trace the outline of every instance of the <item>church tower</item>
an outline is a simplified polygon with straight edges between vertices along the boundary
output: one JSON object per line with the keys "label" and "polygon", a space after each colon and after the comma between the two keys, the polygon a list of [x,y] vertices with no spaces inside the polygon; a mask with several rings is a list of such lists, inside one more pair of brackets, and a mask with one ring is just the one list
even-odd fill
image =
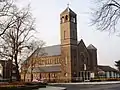
{"label": "church tower", "polygon": [[65,63],[65,67],[64,72],[67,77],[69,77],[69,78],[71,82],[72,77],[76,76],[76,70],[77,66],[76,68],[77,54],[77,17],[76,13],[74,13],[68,6],[60,15],[60,26],[61,30],[60,28],[61,34],[61,51],[62,55],[64,58]]}

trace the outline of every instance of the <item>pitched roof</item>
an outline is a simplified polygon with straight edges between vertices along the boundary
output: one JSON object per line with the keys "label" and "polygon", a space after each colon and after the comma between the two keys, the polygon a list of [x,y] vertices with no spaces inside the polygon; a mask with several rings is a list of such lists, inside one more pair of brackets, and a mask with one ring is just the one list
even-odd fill
{"label": "pitched roof", "polygon": [[68,6],[61,14],[68,13],[72,13],[70,14],[76,15],[76,13],[72,11]]}
{"label": "pitched roof", "polygon": [[53,65],[51,66],[46,66],[38,67],[33,69],[33,72],[60,72],[61,70],[61,66],[59,65]]}
{"label": "pitched roof", "polygon": [[79,42],[78,40],[78,44],[83,43],[85,45],[83,40],[82,38]]}
{"label": "pitched roof", "polygon": [[[52,56],[61,55],[61,46],[59,45],[52,45],[54,46],[49,46],[41,48],[38,48],[33,52],[32,53],[22,64],[26,64],[30,57],[31,58],[33,56],[38,56],[36,55],[40,56]],[[42,54],[43,54],[44,55],[42,55]]]}
{"label": "pitched roof", "polygon": [[97,50],[97,48],[91,44],[86,48],[89,49]]}
{"label": "pitched roof", "polygon": [[106,71],[118,72],[119,72],[119,71],[109,66],[104,66],[98,65],[98,68],[102,70],[108,72]]}
{"label": "pitched roof", "polygon": [[79,42],[78,40],[78,45],[83,45],[85,49],[86,48],[87,49],[85,44],[82,38]]}
{"label": "pitched roof", "polygon": [[44,56],[50,56],[61,55],[61,46],[59,45],[55,45],[51,46],[43,47],[42,49],[38,48],[38,49],[35,53],[39,52],[39,54],[41,54],[44,52],[41,53],[41,51],[43,51],[47,54]]}

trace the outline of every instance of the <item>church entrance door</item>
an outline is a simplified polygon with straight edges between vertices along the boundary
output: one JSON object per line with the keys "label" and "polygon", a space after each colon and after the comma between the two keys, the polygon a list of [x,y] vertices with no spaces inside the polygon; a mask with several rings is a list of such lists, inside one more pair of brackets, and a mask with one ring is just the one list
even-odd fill
{"label": "church entrance door", "polygon": [[80,81],[86,81],[90,80],[90,71],[80,71],[79,74]]}

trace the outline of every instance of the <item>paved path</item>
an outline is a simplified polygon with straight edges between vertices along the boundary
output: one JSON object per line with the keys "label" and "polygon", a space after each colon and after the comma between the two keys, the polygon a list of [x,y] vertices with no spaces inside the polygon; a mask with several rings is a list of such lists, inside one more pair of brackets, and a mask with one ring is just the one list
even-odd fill
{"label": "paved path", "polygon": [[95,85],[93,84],[120,84],[120,81],[105,81],[103,82],[83,82],[73,83],[48,83],[51,85],[58,85],[59,84],[59,85],[63,84],[67,85],[67,84],[71,85],[78,84],[89,84],[87,85],[91,84]]}
{"label": "paved path", "polygon": [[52,86],[48,86],[45,88],[41,88],[37,90],[67,90],[65,89],[70,90],[120,90],[120,81],[112,81],[110,82],[87,82],[73,83],[53,83],[49,84]]}
{"label": "paved path", "polygon": [[66,88],[64,87],[56,87],[50,86],[46,86],[46,88],[41,88],[37,90],[66,90]]}
{"label": "paved path", "polygon": [[[81,84],[77,85],[78,84],[74,85],[76,84],[72,85],[74,84],[70,85],[66,84],[65,86],[64,84],[64,87],[59,86],[61,87],[55,86],[57,87],[53,86],[48,86],[45,88],[41,88],[36,90],[120,90],[120,84],[114,84],[100,85],[79,85]],[[65,87],[67,88],[64,88]]]}
{"label": "paved path", "polygon": [[120,90],[120,84],[110,84],[106,85],[81,85],[83,86],[79,85],[74,86],[73,84],[73,86],[69,85],[71,86],[66,86],[67,90]]}
{"label": "paved path", "polygon": [[[111,84],[107,85],[104,85],[94,86],[90,88],[78,89],[75,90],[120,90],[120,84],[115,84],[109,85]],[[68,88],[68,90],[69,90],[69,89]]]}
{"label": "paved path", "polygon": [[67,89],[68,90],[120,90],[120,81],[108,81],[110,82],[106,81],[108,82],[87,82],[73,83],[55,83],[49,84],[53,86],[66,87]]}

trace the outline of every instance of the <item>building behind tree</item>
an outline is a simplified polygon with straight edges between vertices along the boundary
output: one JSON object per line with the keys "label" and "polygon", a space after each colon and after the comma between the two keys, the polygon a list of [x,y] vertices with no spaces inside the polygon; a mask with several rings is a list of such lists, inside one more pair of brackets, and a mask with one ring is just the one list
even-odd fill
{"label": "building behind tree", "polygon": [[[60,38],[61,43],[60,45],[56,45],[45,47],[35,50],[27,60],[22,63],[21,68],[21,78],[22,80],[31,81],[31,77],[33,79],[44,79],[48,82],[67,82],[78,81],[82,81],[89,80],[98,76],[98,72],[97,55],[97,48],[91,44],[87,47],[86,46],[82,38],[79,42],[78,40],[77,33],[77,14],[68,7],[60,14],[60,32],[61,40]],[[46,55],[44,56],[37,55],[41,50],[45,51]]]}

